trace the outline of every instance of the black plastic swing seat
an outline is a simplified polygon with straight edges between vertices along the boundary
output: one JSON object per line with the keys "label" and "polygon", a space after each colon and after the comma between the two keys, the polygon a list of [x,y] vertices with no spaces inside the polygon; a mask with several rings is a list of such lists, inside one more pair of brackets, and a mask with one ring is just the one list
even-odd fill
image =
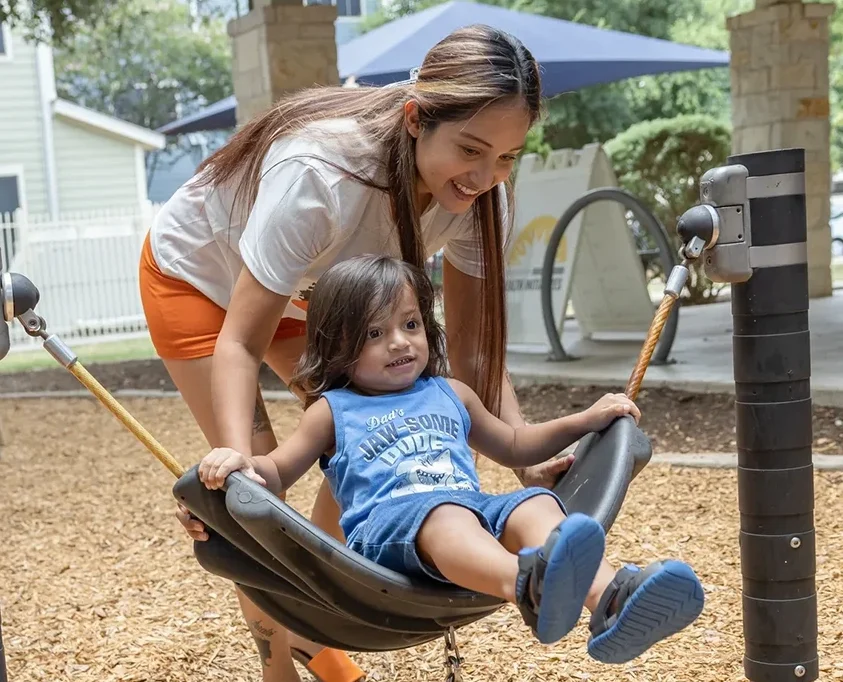
{"label": "black plastic swing seat", "polygon": [[[501,608],[502,600],[431,580],[417,580],[383,568],[358,555],[313,524],[265,488],[237,472],[228,476],[226,492],[208,490],[199,480],[195,466],[178,480],[173,489],[175,497],[206,525],[210,540],[194,542],[194,552],[199,562],[207,571],[235,582],[265,613],[296,633],[320,644],[348,651],[385,651],[410,647],[441,637],[450,626],[459,627],[483,618]],[[652,453],[650,442],[630,417],[623,417],[602,432],[587,435],[577,446],[575,463],[554,488],[569,512],[587,513],[609,530],[621,507],[631,481],[649,461]]]}

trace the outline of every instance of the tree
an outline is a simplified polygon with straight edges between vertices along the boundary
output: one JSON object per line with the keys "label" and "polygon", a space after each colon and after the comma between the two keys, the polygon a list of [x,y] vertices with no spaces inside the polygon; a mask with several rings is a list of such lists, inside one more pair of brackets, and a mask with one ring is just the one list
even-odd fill
{"label": "tree", "polygon": [[190,14],[187,5],[175,0],[129,0],[114,9],[115,22],[99,28],[81,28],[65,48],[54,53],[59,95],[78,104],[154,130],[179,116],[230,95],[232,88],[230,44],[222,20],[214,18],[197,19]]}
{"label": "tree", "polygon": [[692,11],[699,4],[697,0],[648,0],[644,3],[639,0],[568,0],[564,3],[557,0],[482,0],[488,4],[500,6],[519,11],[533,13],[597,27],[660,38],[667,38],[672,25],[681,17]]}
{"label": "tree", "polygon": [[[566,147],[579,148],[590,142],[605,142],[638,121],[675,117],[688,114],[705,114],[728,121],[730,108],[730,79],[728,69],[720,68],[640,77],[591,87],[556,97],[549,103],[545,139],[555,148]],[[595,4],[588,0],[579,0],[569,3],[556,3],[552,0],[494,0],[502,5],[509,1],[551,13],[556,17],[601,27],[715,49],[728,48],[728,35],[725,24],[726,16],[751,7],[753,0],[708,0],[704,3],[684,0],[641,3],[636,0],[601,0]]]}
{"label": "tree", "polygon": [[73,37],[74,33],[84,27],[94,27],[107,20],[113,7],[118,4],[120,0],[1,0],[0,5],[0,23],[22,28],[23,34],[29,38],[41,41],[51,41],[56,45],[61,45]]}
{"label": "tree", "polygon": [[[680,72],[645,78],[636,83],[637,87],[627,89],[627,95],[632,98],[634,112],[638,120],[647,120],[657,118],[670,118],[686,114],[707,114],[727,121],[730,116],[731,94],[730,74],[728,68],[716,68],[685,72]],[[678,17],[669,30],[667,38],[677,43],[689,44],[716,50],[728,50],[729,38],[726,26],[726,17],[752,8],[754,0],[708,0],[696,7],[694,11]]]}
{"label": "tree", "polygon": [[[49,42],[56,46],[63,46],[71,41],[76,32],[84,28],[95,29],[115,20],[111,11],[128,0],[0,0],[0,24],[6,23],[21,29],[25,37],[43,42]],[[196,16],[218,16],[237,17],[245,14],[248,10],[251,0],[182,0],[189,5]]]}
{"label": "tree", "polygon": [[403,16],[416,13],[433,6],[441,4],[448,0],[384,0],[379,10],[371,14],[366,15],[360,23],[360,32],[363,33],[370,31]]}
{"label": "tree", "polygon": [[[57,89],[60,96],[76,103],[150,129],[155,129],[171,121],[230,95],[233,89],[230,45],[223,19],[214,14],[197,16],[186,3],[175,0],[126,0],[112,9],[111,20],[95,27],[81,26],[66,46],[55,53]],[[187,151],[187,141],[171,141],[168,153],[178,147]],[[168,154],[175,162],[179,155]],[[153,170],[158,155],[152,158]]]}
{"label": "tree", "polygon": [[[484,4],[493,5],[528,13],[533,13],[595,26],[656,37],[666,37],[671,25],[689,7],[695,7],[697,0],[649,0],[645,4],[638,0],[567,0],[563,2],[556,0],[474,0]],[[403,16],[417,12],[442,3],[447,0],[386,0],[381,10],[368,18],[361,27],[366,31]]]}

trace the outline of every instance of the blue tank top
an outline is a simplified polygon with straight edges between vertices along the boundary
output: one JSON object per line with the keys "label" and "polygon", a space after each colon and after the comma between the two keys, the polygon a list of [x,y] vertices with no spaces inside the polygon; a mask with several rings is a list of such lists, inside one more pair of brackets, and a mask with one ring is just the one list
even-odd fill
{"label": "blue tank top", "polygon": [[336,452],[322,467],[341,511],[340,524],[348,543],[352,541],[356,530],[378,504],[402,496],[446,489],[480,490],[472,454],[467,441],[470,424],[468,412],[444,377],[422,377],[403,392],[374,396],[362,395],[349,389],[334,389],[323,394],[332,409],[335,426]]}

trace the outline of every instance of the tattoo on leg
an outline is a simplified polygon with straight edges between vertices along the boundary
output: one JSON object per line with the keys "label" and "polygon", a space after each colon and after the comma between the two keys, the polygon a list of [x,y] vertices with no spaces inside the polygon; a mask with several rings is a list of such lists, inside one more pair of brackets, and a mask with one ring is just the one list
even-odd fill
{"label": "tattoo on leg", "polygon": [[272,654],[271,651],[271,644],[269,640],[265,640],[257,636],[254,637],[261,659],[262,666],[265,668],[269,667]]}
{"label": "tattoo on leg", "polygon": [[272,656],[271,647],[271,642],[270,638],[275,634],[275,630],[271,628],[264,628],[258,619],[249,623],[250,628],[257,646],[264,667],[268,667]]}
{"label": "tattoo on leg", "polygon": [[258,393],[255,406],[253,422],[253,435],[267,431],[272,431],[272,427],[270,421],[262,396]]}

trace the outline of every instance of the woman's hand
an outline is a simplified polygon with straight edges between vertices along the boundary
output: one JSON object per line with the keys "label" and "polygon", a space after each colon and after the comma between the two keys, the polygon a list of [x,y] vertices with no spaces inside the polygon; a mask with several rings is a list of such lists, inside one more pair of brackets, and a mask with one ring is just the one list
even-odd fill
{"label": "woman's hand", "polygon": [[[626,395],[621,393],[617,394],[607,393],[586,410],[578,414],[581,419],[582,427],[586,433],[601,431],[620,417],[630,414],[638,424],[641,416],[639,408]],[[535,486],[552,489],[562,474],[568,470],[574,461],[574,454],[554,458],[533,466],[516,470],[516,475],[525,487]]]}
{"label": "woman's hand", "polygon": [[191,538],[198,541],[206,541],[209,537],[202,522],[191,515],[188,509],[181,504],[178,504],[178,509],[176,513],[176,517],[183,526]]}
{"label": "woman's hand", "polygon": [[524,487],[540,487],[552,489],[558,481],[561,475],[571,467],[575,459],[573,453],[548,460],[537,465],[517,470],[516,474]]}
{"label": "woman's hand", "polygon": [[227,476],[234,471],[240,471],[247,477],[266,487],[266,481],[256,472],[251,459],[230,448],[215,448],[202,459],[198,468],[198,476],[208,489],[219,489],[224,486]]}

